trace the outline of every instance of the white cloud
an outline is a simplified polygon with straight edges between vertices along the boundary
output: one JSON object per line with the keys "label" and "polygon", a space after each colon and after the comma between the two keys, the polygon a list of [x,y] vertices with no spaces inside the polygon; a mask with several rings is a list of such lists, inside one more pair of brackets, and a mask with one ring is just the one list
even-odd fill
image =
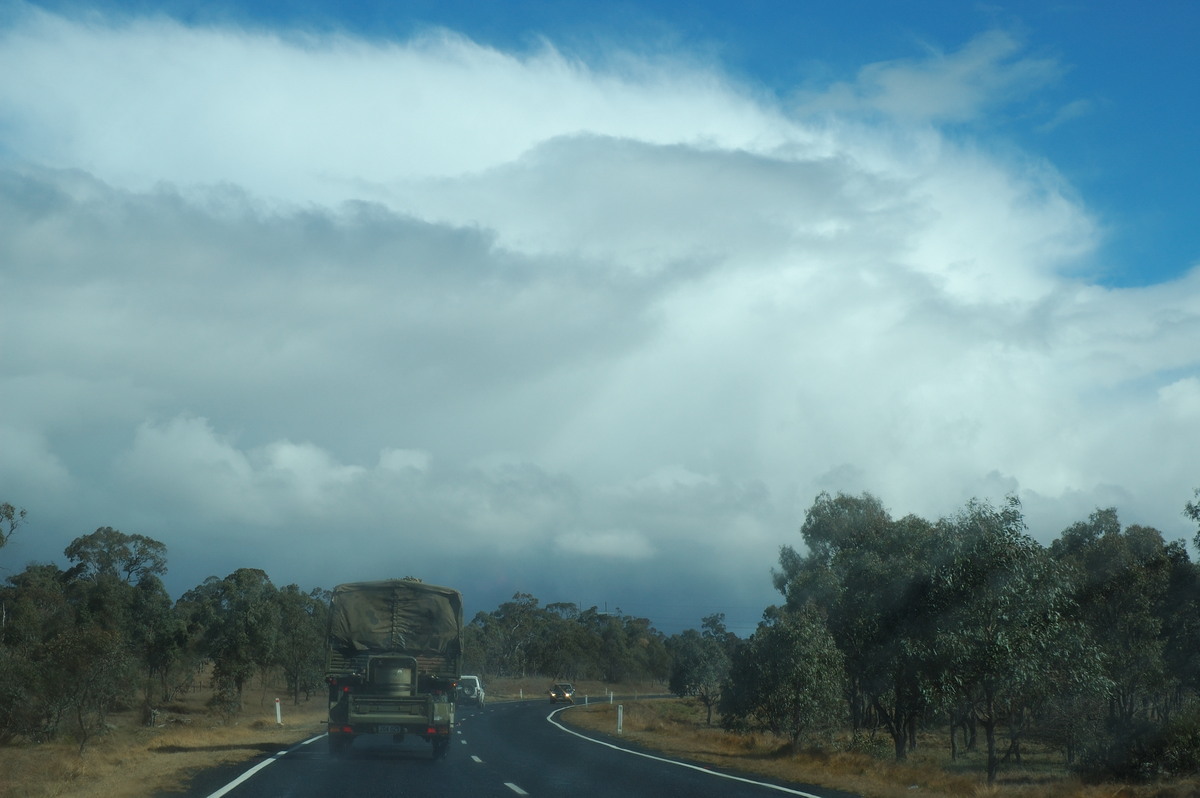
{"label": "white cloud", "polygon": [[777,139],[775,114],[743,97],[717,72],[674,71],[674,64],[629,59],[623,72],[598,73],[547,46],[524,56],[511,55],[479,46],[447,30],[399,44],[371,43],[342,36],[279,36],[217,28],[190,28],[162,18],[111,24],[84,24],[30,8],[0,40],[0,71],[24,77],[0,84],[0,102],[16,121],[10,134],[22,155],[49,166],[79,166],[110,179],[143,188],[163,179],[186,184],[232,181],[271,197],[308,202],[370,196],[370,185],[391,180],[468,174],[512,161],[535,144],[559,135],[588,131],[661,143],[685,140],[736,147]]}
{"label": "white cloud", "polygon": [[933,48],[922,59],[904,59],[874,63],[863,67],[853,84],[837,84],[818,97],[810,98],[814,107],[848,111],[874,110],[896,119],[924,122],[961,122],[979,119],[990,107],[1030,93],[1056,80],[1062,74],[1063,68],[1052,59],[1031,57],[1023,53],[1022,45],[1009,33],[994,31],[976,37],[960,50],[947,54]]}
{"label": "white cloud", "polygon": [[643,536],[636,531],[624,530],[586,532],[578,531],[561,535],[554,540],[558,554],[565,556],[580,556],[613,559],[644,560],[650,558],[655,553],[653,548]]}
{"label": "white cloud", "polygon": [[[1099,504],[1119,502],[1123,518],[1183,534],[1179,510],[1195,485],[1200,271],[1161,287],[1105,290],[1079,278],[1104,231],[1051,165],[942,135],[931,121],[975,119],[1057,73],[1003,35],[984,35],[958,52],[875,66],[795,113],[688,59],[624,57],[601,69],[548,46],[520,56],[484,48],[451,34],[388,44],[189,27],[163,20],[84,24],[29,9],[0,32],[0,73],[29,76],[1,83],[0,294],[21,298],[0,319],[5,409],[0,468],[26,495],[0,497],[29,509],[31,527],[68,484],[77,490],[66,536],[103,523],[136,523],[189,556],[171,568],[232,570],[257,553],[287,549],[286,582],[464,567],[463,577],[504,591],[523,579],[560,587],[600,582],[587,557],[622,559],[681,582],[718,576],[771,593],[767,572],[818,490],[872,490],[897,514],[947,515],[972,495],[1021,494],[1036,534],[1046,540]],[[328,563],[330,535],[359,557]],[[836,111],[810,122],[815,107]]]}

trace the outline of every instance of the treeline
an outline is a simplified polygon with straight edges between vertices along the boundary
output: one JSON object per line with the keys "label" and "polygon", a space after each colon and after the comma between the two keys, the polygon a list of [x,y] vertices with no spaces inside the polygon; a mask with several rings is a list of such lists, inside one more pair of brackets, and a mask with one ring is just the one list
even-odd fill
{"label": "treeline", "polygon": [[[261,569],[241,568],[223,578],[211,577],[173,602],[162,583],[167,569],[167,546],[151,538],[104,527],[73,540],[63,552],[69,565],[65,570],[53,564],[31,564],[0,586],[0,745],[19,739],[38,742],[72,734],[82,747],[106,727],[110,712],[139,710],[145,723],[154,723],[157,712],[205,679],[213,712],[232,713],[240,709],[252,685],[283,682],[295,703],[312,694],[324,695],[325,650],[330,593],[322,589],[304,590],[293,584],[278,589]],[[541,607],[536,597],[520,593],[490,613],[481,612],[464,628],[464,670],[473,673],[572,679],[665,681],[671,664],[666,639],[645,619],[557,603]],[[0,503],[0,548],[25,520],[25,511]]]}
{"label": "treeline", "polygon": [[[169,704],[207,673],[213,689],[212,710],[227,713],[240,708],[246,690],[255,677],[283,678],[293,699],[322,688],[328,593],[321,590],[304,591],[294,584],[277,589],[262,570],[242,568],[221,579],[211,577],[173,602],[161,582],[167,566],[165,545],[151,538],[104,527],[72,541],[64,553],[71,566],[64,571],[53,564],[31,564],[0,587],[0,744],[22,739],[39,743],[69,733],[84,747],[93,736],[105,730],[110,712],[140,708],[145,722],[153,723],[158,707]],[[5,503],[0,506],[0,540],[7,541],[24,518],[24,513]]]}
{"label": "treeline", "polygon": [[[489,676],[665,682],[680,696],[696,696],[732,732],[768,730],[799,744],[833,738],[869,749],[882,737],[897,760],[914,751],[921,733],[943,733],[951,755],[979,749],[991,781],[1005,762],[1019,763],[1030,743],[1059,750],[1066,764],[1103,776],[1140,779],[1200,772],[1200,566],[1190,560],[1184,541],[1167,541],[1155,528],[1121,525],[1115,509],[1100,509],[1044,546],[1029,535],[1019,502],[973,502],[936,523],[912,515],[894,520],[875,496],[820,495],[800,527],[804,550],[783,546],[772,578],[784,601],[766,609],[756,632],[744,641],[726,630],[720,613],[703,619],[702,627],[667,637],[641,618],[563,603],[543,605],[526,593],[474,617],[464,630],[464,671]],[[322,690],[328,591],[275,586],[261,569],[240,569],[221,579],[211,577],[173,602],[163,587],[167,547],[153,539],[104,527],[71,542],[64,551],[69,567],[33,563],[0,586],[0,743],[73,734],[82,746],[105,726],[108,712],[141,708],[146,721],[204,674],[211,680],[213,711],[237,710],[255,680],[283,678],[293,699]],[[0,507],[0,548],[19,529],[25,512],[3,503]],[[1199,490],[1184,512],[1200,524]]]}
{"label": "treeline", "polygon": [[[846,728],[857,742],[884,735],[898,760],[914,750],[921,730],[942,730],[952,755],[978,747],[984,752],[989,783],[1004,762],[1019,763],[1030,740],[1060,750],[1066,763],[1108,777],[1140,779],[1196,773],[1200,768],[1200,573],[1182,541],[1169,542],[1153,527],[1121,526],[1115,509],[1102,509],[1065,530],[1047,547],[1029,536],[1019,502],[1012,498],[999,507],[974,500],[953,516],[932,522],[913,516],[893,520],[875,496],[820,495],[809,510],[801,529],[805,552],[784,545],[773,579],[785,602],[769,609],[749,640],[732,640],[708,623],[703,633],[693,631],[671,674],[673,690],[718,704],[728,730],[764,729],[800,741],[826,739]],[[1199,501],[1187,503],[1185,513],[1200,523]]]}
{"label": "treeline", "polygon": [[552,603],[542,607],[533,595],[519,593],[492,612],[479,612],[464,630],[464,670],[469,673],[519,677],[537,676],[574,681],[588,679],[610,682],[646,681],[665,682],[671,668],[671,656],[665,636],[653,628],[648,619],[624,615],[619,609],[614,613],[603,612],[594,607],[584,610],[571,603]]}

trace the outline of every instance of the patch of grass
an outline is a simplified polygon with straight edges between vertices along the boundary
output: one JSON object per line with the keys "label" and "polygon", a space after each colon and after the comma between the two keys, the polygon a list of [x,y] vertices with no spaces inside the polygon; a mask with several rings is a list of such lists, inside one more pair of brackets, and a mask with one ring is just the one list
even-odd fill
{"label": "patch of grass", "polygon": [[[794,751],[789,742],[769,734],[733,734],[705,724],[706,711],[697,701],[674,699],[623,701],[623,732],[621,738],[672,757],[792,783],[818,785],[876,798],[913,798],[918,795],[939,798],[989,797],[994,798],[1181,798],[1200,795],[1200,780],[1191,780],[1155,785],[1085,784],[1063,767],[1057,753],[1028,745],[1022,766],[1005,766],[996,784],[986,784],[983,753],[975,752],[951,761],[944,737],[924,734],[906,762],[894,762],[887,737],[880,746],[869,740],[838,739],[824,747]],[[575,726],[615,737],[617,706],[597,704],[571,709],[560,718]]]}
{"label": "patch of grass", "polygon": [[203,708],[208,696],[197,691],[160,710],[159,723],[153,727],[142,726],[140,711],[131,710],[110,716],[111,730],[90,743],[82,755],[69,735],[50,743],[7,745],[0,754],[0,797],[27,798],[140,798],[148,794],[178,789],[196,771],[226,763],[236,763],[272,754],[322,731],[327,708],[322,694],[299,707],[283,704],[283,725],[275,723],[273,700],[269,707],[252,703],[230,719],[209,713]]}

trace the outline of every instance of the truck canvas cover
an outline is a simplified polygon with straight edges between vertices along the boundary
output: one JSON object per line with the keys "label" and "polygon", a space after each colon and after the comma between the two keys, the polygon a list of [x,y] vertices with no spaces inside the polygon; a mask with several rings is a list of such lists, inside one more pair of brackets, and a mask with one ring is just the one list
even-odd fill
{"label": "truck canvas cover", "polygon": [[332,648],[346,657],[360,653],[402,652],[411,656],[458,657],[462,631],[462,597],[457,590],[412,580],[394,579],[381,581],[341,584],[334,589],[331,603],[329,641]]}

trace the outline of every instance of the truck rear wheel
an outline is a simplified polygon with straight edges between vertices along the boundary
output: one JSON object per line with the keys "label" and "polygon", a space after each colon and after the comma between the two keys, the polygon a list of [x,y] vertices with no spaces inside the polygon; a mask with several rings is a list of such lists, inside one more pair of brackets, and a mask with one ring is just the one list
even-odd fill
{"label": "truck rear wheel", "polygon": [[339,756],[344,754],[346,747],[350,744],[352,739],[344,735],[336,734],[328,734],[328,747],[329,753],[335,756]]}
{"label": "truck rear wheel", "polygon": [[451,739],[439,737],[432,740],[432,758],[436,760],[444,758],[448,752]]}

